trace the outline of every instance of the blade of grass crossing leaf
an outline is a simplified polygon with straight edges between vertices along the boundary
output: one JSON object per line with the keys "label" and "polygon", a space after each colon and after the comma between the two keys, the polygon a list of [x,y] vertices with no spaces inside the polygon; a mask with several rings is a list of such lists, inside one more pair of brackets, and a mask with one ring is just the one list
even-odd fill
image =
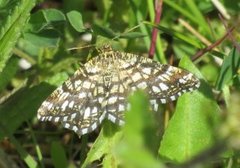
{"label": "blade of grass crossing leaf", "polygon": [[38,168],[38,164],[37,163],[32,156],[28,153],[27,152],[18,141],[9,131],[5,126],[0,123],[0,127],[1,131],[3,131],[5,135],[9,138],[11,142],[14,146],[18,152],[18,153],[20,156],[28,166],[29,167],[34,168]]}
{"label": "blade of grass crossing leaf", "polygon": [[42,161],[43,157],[39,146],[37,143],[35,135],[33,131],[30,123],[28,122],[30,121],[26,121],[29,129],[30,131],[31,136],[34,144],[35,144],[35,148],[39,162],[40,162],[40,167],[43,168],[44,168],[43,162]]}
{"label": "blade of grass crossing leaf", "polygon": [[33,0],[22,0],[17,2],[12,9],[9,9],[10,13],[8,17],[4,20],[4,22],[0,31],[0,71],[1,73],[11,55],[11,52],[16,43],[25,24],[29,16],[30,12],[36,2]]}

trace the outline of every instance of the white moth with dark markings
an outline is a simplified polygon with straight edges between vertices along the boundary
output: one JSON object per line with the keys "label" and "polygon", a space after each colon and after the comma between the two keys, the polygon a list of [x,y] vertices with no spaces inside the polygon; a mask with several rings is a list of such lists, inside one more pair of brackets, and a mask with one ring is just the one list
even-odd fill
{"label": "white moth with dark markings", "polygon": [[105,118],[119,125],[124,125],[124,113],[129,106],[127,102],[127,98],[130,93],[137,89],[142,89],[149,95],[151,107],[153,111],[157,111],[159,103],[165,103],[176,100],[181,95],[186,92],[196,90],[200,85],[200,81],[192,74],[182,69],[167,65],[161,64],[151,59],[128,53],[113,51],[109,45],[105,45],[99,49],[99,55],[84,64],[84,66],[77,70],[74,75],[67,80],[59,87],[43,102],[38,111],[38,119],[42,121],[46,121],[61,122],[65,128],[71,129],[79,135],[79,136],[90,132],[96,129],[102,122]]}

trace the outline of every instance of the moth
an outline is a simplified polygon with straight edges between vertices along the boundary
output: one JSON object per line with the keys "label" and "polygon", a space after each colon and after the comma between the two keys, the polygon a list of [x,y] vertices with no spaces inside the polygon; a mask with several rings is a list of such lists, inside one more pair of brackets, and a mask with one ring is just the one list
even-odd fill
{"label": "moth", "polygon": [[99,49],[99,54],[87,62],[75,72],[73,76],[71,77],[60,86],[44,101],[38,110],[37,116],[39,120],[46,121],[61,122],[64,127],[74,131],[80,136],[96,129],[105,118],[119,125],[124,125],[124,114],[127,109],[128,105],[127,99],[128,95],[137,89],[143,89],[149,96],[151,107],[153,111],[157,111],[159,104],[175,100],[184,93],[197,89],[200,85],[199,79],[189,72],[185,70],[175,67],[169,65],[161,64],[151,59],[137,55],[113,50],[110,45],[105,45]]}

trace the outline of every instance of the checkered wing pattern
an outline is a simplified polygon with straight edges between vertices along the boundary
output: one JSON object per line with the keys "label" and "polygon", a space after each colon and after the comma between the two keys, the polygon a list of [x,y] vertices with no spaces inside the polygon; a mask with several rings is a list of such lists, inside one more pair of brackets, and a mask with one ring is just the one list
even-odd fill
{"label": "checkered wing pattern", "polygon": [[105,114],[102,109],[101,98],[96,96],[99,91],[97,87],[99,79],[98,72],[92,73],[91,69],[87,69],[83,67],[76,71],[74,75],[66,81],[49,96],[42,104],[38,111],[38,118],[42,121],[48,121],[61,122],[65,128],[70,129],[74,131],[79,135],[85,134],[95,129],[101,123],[105,116]]}
{"label": "checkered wing pattern", "polygon": [[[120,66],[120,70],[121,76],[128,76],[127,84],[129,88],[133,91],[137,89],[141,89],[145,90],[148,94],[150,98],[150,103],[152,106],[152,110],[157,111],[158,107],[158,104],[162,103],[163,104],[175,100],[185,92],[190,92],[196,89],[200,86],[200,81],[193,74],[188,72],[185,70],[168,65],[162,64],[150,59],[144,57],[140,57],[136,55],[126,53],[124,57],[121,60]],[[122,55],[124,54],[119,54]]]}
{"label": "checkered wing pattern", "polygon": [[88,62],[82,67],[70,78],[61,86],[54,91],[42,104],[38,111],[38,118],[43,121],[48,121],[61,122],[63,126],[76,132],[79,136],[92,131],[106,118],[117,124],[121,125],[124,124],[124,112],[128,107],[127,98],[130,93],[137,89],[142,89],[148,93],[150,98],[150,102],[153,110],[157,111],[159,103],[165,103],[176,100],[180,95],[188,91],[191,91],[199,87],[200,83],[198,79],[192,74],[184,70],[168,65],[162,65],[157,62],[147,58],[132,54],[115,51],[112,50],[110,46],[105,46],[99,49],[100,53],[99,55]]}

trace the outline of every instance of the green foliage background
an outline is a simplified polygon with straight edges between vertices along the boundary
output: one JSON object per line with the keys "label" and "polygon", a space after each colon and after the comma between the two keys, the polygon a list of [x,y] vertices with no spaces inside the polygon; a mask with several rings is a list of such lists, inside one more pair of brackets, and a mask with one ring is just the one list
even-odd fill
{"label": "green foliage background", "polygon": [[[240,58],[239,35],[239,10],[240,3],[236,0],[230,1],[222,0],[221,3],[229,16],[222,19],[218,16],[219,12],[214,4],[208,0],[198,1],[176,0],[178,1],[164,0],[163,4],[161,21],[159,25],[154,25],[154,1],[134,0],[125,1],[109,0],[96,1],[78,0],[66,1],[0,0],[0,149],[0,167],[62,167],[127,167],[167,167],[171,166],[182,167],[239,167],[240,110],[239,77]],[[124,127],[119,127],[106,120],[99,129],[79,139],[73,132],[62,128],[59,124],[49,123],[40,123],[36,118],[37,109],[46,98],[56,87],[61,85],[82,64],[96,54],[95,48],[109,42],[117,50],[144,55],[148,52],[152,38],[151,31],[155,26],[161,34],[157,37],[154,59],[162,63],[172,63],[193,73],[201,80],[201,87],[196,91],[182,95],[175,104],[161,105],[158,113],[149,112],[148,96],[139,91],[128,97],[132,107],[126,114],[126,123]],[[231,27],[235,28],[230,37],[209,51],[203,54],[193,63],[190,58],[198,51],[222,38]],[[31,67],[25,67],[20,63],[24,60],[29,63]],[[196,31],[190,31],[186,24]]]}

